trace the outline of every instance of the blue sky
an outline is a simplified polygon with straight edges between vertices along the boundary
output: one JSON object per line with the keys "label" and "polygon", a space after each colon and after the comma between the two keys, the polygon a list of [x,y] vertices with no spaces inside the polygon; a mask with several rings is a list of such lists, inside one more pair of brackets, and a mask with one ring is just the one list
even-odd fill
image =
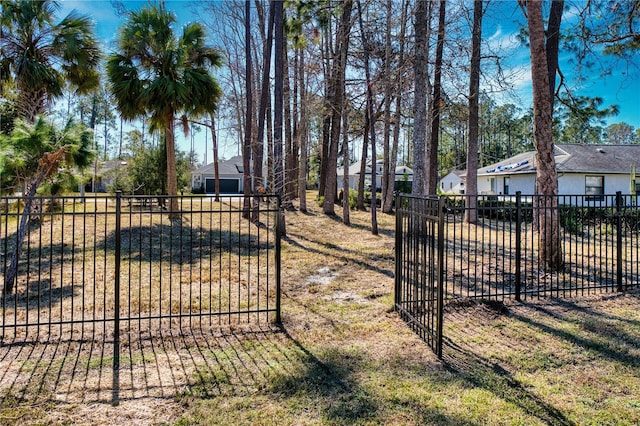
{"label": "blue sky", "polygon": [[[608,77],[600,78],[598,70],[585,71],[581,77],[573,62],[572,53],[563,52],[561,47],[559,61],[561,70],[574,94],[579,96],[600,97],[604,100],[603,107],[618,105],[620,109],[619,114],[607,119],[607,124],[625,122],[640,129],[640,56],[636,55],[635,70],[629,70],[619,64]],[[524,15],[515,1],[504,1],[498,0],[491,3],[491,9],[487,14],[483,23],[483,37],[489,45],[495,48],[500,47],[506,51],[507,60],[504,65],[517,76],[512,83],[524,105],[530,105],[532,88],[529,64],[530,59],[528,47],[521,45],[517,39],[519,27],[526,24]],[[568,1],[562,20],[562,28],[566,30],[577,18],[575,7]],[[610,61],[609,57],[603,56],[598,59],[604,62]]]}
{"label": "blue sky", "polygon": [[[524,21],[522,13],[515,1],[498,1],[492,3],[493,12],[485,18],[483,28],[483,38],[490,47],[506,49],[508,59],[504,65],[508,73],[512,75],[511,85],[518,98],[503,99],[503,102],[515,103],[525,109],[529,108],[531,101],[531,79],[529,71],[529,49],[518,42],[516,36],[520,26]],[[620,106],[620,114],[607,120],[607,124],[625,122],[640,129],[640,70],[636,69],[634,74],[630,75],[623,69],[618,69],[605,79],[596,75],[577,84],[575,68],[570,64],[571,58],[568,54],[561,52],[560,62],[564,74],[577,95],[604,98],[604,107],[614,104]],[[118,16],[108,0],[61,0],[61,17],[74,9],[81,13],[88,15],[94,20],[97,34],[102,41],[106,54],[112,50],[118,27],[124,20]],[[175,12],[181,25],[195,18],[192,9],[197,0],[165,0],[166,7]],[[238,153],[234,140],[227,140],[220,138],[222,156],[228,158]],[[194,135],[194,142],[200,161],[204,160],[205,141],[204,132]],[[563,17],[563,27],[570,25],[575,16],[572,9],[568,8]],[[128,9],[136,9],[147,3],[147,1],[123,1]],[[181,137],[178,142],[179,148],[186,151],[190,148],[190,141]],[[502,95],[496,95],[497,102],[501,102]],[[212,161],[212,154],[208,153],[208,161]],[[639,56],[636,66],[640,67]],[[208,146],[210,151],[211,145],[209,137]]]}
{"label": "blue sky", "polygon": [[[115,47],[118,29],[125,19],[118,16],[110,1],[106,0],[62,0],[60,3],[62,7],[60,16],[64,16],[73,10],[91,17],[95,23],[95,31],[103,46],[105,55],[110,53]],[[198,154],[198,159],[201,163],[206,158],[208,163],[213,160],[211,137],[210,131],[203,129],[198,132],[192,132],[194,149]],[[199,0],[185,0],[181,1],[169,0],[164,2],[167,8],[175,13],[178,19],[178,28],[194,19],[194,15],[192,11],[194,5]],[[238,148],[235,139],[227,139],[221,134],[219,140],[220,154],[221,158],[229,158],[238,154]],[[191,136],[185,137],[180,129],[176,133],[176,141],[180,150],[187,152],[191,149]],[[147,4],[146,0],[141,1],[122,1],[128,10],[135,10]],[[205,146],[207,152],[205,157]]]}

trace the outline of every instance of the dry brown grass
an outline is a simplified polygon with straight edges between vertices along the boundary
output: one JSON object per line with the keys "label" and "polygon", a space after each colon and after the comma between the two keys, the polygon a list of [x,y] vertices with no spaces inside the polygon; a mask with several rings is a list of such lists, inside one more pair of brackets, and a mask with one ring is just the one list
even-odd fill
{"label": "dry brown grass", "polygon": [[[164,315],[190,314],[204,312],[234,312],[275,307],[273,288],[275,281],[275,239],[273,231],[264,226],[257,226],[241,219],[239,202],[227,199],[218,204],[207,198],[195,198],[183,203],[184,214],[181,221],[169,221],[165,213],[156,207],[124,206],[121,222],[120,291],[121,316],[133,318]],[[24,323],[28,314],[31,322],[38,317],[43,322],[73,321],[82,318],[114,318],[115,253],[116,235],[115,203],[111,200],[89,200],[85,203],[65,203],[65,214],[43,215],[40,222],[32,226],[25,240],[15,294],[7,297],[4,303],[4,324]],[[3,230],[7,248],[3,256],[9,257],[13,250],[15,229],[8,225]],[[268,224],[273,223],[273,213],[264,213],[261,218]]]}
{"label": "dry brown grass", "polygon": [[563,301],[554,299],[524,303],[490,304],[470,302],[452,306],[446,311],[444,361],[440,361],[393,312],[394,217],[379,214],[381,235],[369,233],[369,212],[352,212],[353,227],[345,227],[338,218],[328,218],[314,205],[308,214],[287,212],[287,237],[283,243],[283,326],[210,327],[207,319],[183,323],[181,334],[167,325],[137,325],[138,331],[123,335],[118,392],[119,407],[112,407],[112,353],[108,329],[78,331],[60,342],[52,335],[40,336],[48,345],[33,343],[0,347],[0,423],[13,424],[346,424],[562,424],[637,424],[640,419],[640,292]]}

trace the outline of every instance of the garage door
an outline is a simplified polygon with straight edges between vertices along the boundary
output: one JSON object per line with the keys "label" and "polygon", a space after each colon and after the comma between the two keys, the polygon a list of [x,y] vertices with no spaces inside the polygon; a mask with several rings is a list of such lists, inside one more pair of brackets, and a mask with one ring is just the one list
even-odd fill
{"label": "garage door", "polygon": [[[235,179],[220,179],[220,193],[239,193],[239,181]],[[205,188],[206,193],[215,193],[215,179],[206,179],[206,183]]]}

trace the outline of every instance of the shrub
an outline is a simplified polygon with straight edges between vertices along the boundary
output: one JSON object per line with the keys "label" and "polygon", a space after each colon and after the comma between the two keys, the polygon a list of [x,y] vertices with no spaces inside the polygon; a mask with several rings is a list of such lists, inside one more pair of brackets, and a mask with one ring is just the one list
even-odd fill
{"label": "shrub", "polygon": [[205,193],[205,189],[204,184],[200,183],[199,187],[193,187],[191,191],[193,195],[199,194],[203,194]]}
{"label": "shrub", "polygon": [[352,189],[350,189],[349,192],[349,198],[348,203],[349,201],[349,207],[351,210],[355,210],[357,207],[357,191]]}

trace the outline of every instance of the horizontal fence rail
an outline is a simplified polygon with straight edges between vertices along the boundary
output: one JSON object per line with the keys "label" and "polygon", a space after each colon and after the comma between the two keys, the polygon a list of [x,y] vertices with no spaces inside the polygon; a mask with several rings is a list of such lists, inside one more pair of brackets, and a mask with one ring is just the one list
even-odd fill
{"label": "horizontal fence rail", "polygon": [[[32,205],[27,231],[19,255],[12,291],[0,293],[0,325],[2,342],[46,334],[48,340],[57,331],[91,328],[118,333],[121,325],[151,329],[152,323],[164,327],[182,327],[197,324],[222,325],[280,320],[280,237],[276,226],[280,204],[278,197],[267,195],[248,199],[251,210],[245,210],[243,196],[223,196],[218,203],[208,196],[177,196],[177,211],[168,211],[169,197],[125,196],[118,194],[113,197],[37,197]],[[0,202],[0,285],[6,290],[9,271],[16,248],[17,238],[25,199],[18,197],[1,197]],[[253,215],[251,221],[242,215]]]}
{"label": "horizontal fence rail", "polygon": [[[478,298],[494,300],[552,297],[571,297],[600,292],[622,291],[640,286],[640,205],[636,196],[620,194],[597,196],[577,195],[565,196],[517,195],[462,195],[418,198],[400,194],[397,200],[396,233],[396,273],[395,304],[398,311],[412,327],[427,330],[421,335],[434,349],[439,345],[430,339],[442,339],[442,305],[459,298]],[[428,224],[442,222],[442,230]],[[440,252],[430,253],[428,247],[439,248]],[[441,291],[439,285],[433,278],[442,279]],[[429,317],[428,312],[440,315],[436,318]],[[553,238],[543,238],[544,231]],[[424,305],[423,299],[434,306]]]}

